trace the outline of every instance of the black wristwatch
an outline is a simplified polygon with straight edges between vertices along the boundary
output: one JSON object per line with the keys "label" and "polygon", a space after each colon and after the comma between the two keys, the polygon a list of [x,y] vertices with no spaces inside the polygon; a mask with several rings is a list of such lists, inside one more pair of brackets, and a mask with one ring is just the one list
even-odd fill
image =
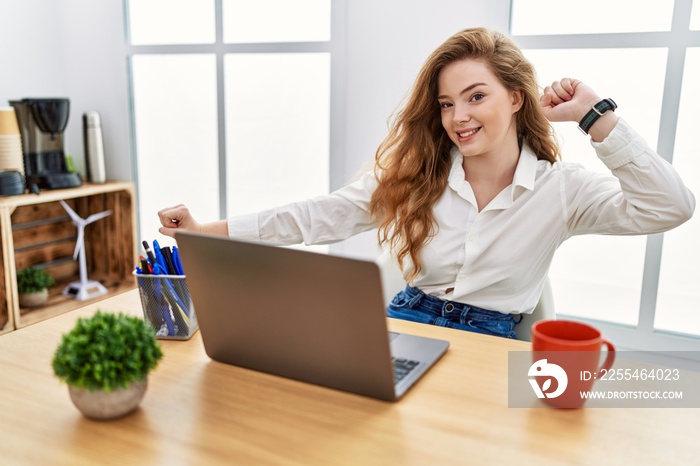
{"label": "black wristwatch", "polygon": [[584,134],[588,134],[589,130],[598,119],[606,112],[610,110],[614,111],[617,107],[617,105],[610,97],[597,102],[588,113],[582,119],[579,124],[579,128]]}

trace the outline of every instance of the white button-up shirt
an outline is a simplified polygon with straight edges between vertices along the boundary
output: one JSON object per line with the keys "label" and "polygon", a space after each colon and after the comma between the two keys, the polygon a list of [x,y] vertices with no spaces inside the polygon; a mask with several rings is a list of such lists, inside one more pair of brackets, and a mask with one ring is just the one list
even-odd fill
{"label": "white button-up shirt", "polygon": [[[674,168],[651,149],[642,138],[620,118],[618,124],[602,143],[591,142],[599,157],[612,172],[613,177],[589,171],[577,164],[539,160],[526,145],[522,150],[512,183],[480,211],[470,184],[465,179],[461,155],[455,147],[451,153],[452,165],[445,191],[433,208],[438,228],[435,235],[420,252],[423,269],[411,284],[430,295],[505,313],[531,313],[539,299],[555,250],[570,236],[592,233],[622,235],[661,233],[691,218],[695,205],[694,196],[684,185]],[[230,237],[278,244],[328,244],[377,227],[368,212],[370,198],[378,182],[371,171],[358,180],[330,194],[249,215],[229,218],[228,227]]]}

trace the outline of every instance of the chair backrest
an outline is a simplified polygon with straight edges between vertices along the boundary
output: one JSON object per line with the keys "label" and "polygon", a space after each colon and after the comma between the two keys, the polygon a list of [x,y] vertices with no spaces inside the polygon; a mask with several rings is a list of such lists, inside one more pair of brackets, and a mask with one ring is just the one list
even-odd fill
{"label": "chair backrest", "polygon": [[549,278],[547,277],[543,290],[538,303],[532,313],[528,314],[522,314],[522,319],[515,329],[516,335],[516,339],[526,341],[531,341],[531,328],[534,323],[540,320],[551,319],[556,319],[555,313],[553,295]]}
{"label": "chair backrest", "polygon": [[379,255],[376,261],[380,269],[380,273],[382,281],[385,307],[389,305],[395,295],[407,287],[402,273],[394,259],[387,251]]}
{"label": "chair backrest", "polygon": [[[554,304],[552,290],[549,278],[547,278],[542,294],[538,303],[533,312],[529,314],[522,314],[522,321],[515,327],[516,339],[526,341],[531,341],[531,327],[534,322],[545,319],[555,319]],[[387,252],[383,252],[379,256],[376,261],[380,269],[382,280],[385,305],[387,307],[397,293],[405,288],[406,283],[398,266],[393,257]]]}

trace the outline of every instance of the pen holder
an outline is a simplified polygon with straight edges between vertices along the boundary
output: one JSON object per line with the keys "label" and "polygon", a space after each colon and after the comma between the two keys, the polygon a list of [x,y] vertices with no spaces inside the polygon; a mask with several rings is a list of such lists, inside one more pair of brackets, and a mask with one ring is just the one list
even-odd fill
{"label": "pen holder", "polygon": [[145,321],[155,330],[157,339],[187,340],[197,331],[198,325],[195,312],[184,275],[147,275],[134,273],[138,285]]}

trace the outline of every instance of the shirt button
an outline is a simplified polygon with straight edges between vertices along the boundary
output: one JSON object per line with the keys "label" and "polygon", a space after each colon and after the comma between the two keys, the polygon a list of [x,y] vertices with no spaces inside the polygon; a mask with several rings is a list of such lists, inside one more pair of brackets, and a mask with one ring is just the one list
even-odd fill
{"label": "shirt button", "polygon": [[466,277],[466,275],[465,274],[461,274],[457,276],[457,279],[460,280],[460,281],[465,279]]}

